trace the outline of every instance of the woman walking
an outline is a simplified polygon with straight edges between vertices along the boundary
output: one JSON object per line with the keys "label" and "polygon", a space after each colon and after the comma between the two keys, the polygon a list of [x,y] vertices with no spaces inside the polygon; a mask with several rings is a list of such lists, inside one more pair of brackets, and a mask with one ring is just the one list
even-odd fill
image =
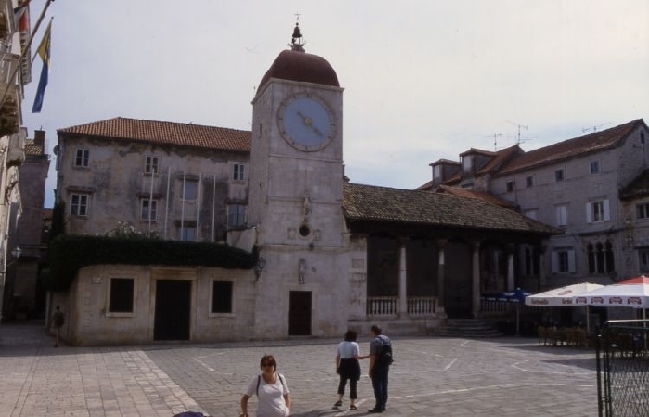
{"label": "woman walking", "polygon": [[360,378],[361,372],[358,360],[360,357],[359,347],[357,343],[357,333],[352,331],[347,331],[344,335],[344,340],[337,346],[336,363],[336,370],[339,375],[340,379],[337,392],[339,398],[334,405],[334,409],[341,406],[344,395],[345,387],[348,379],[350,384],[350,410],[357,410],[355,403],[357,396],[357,383]]}

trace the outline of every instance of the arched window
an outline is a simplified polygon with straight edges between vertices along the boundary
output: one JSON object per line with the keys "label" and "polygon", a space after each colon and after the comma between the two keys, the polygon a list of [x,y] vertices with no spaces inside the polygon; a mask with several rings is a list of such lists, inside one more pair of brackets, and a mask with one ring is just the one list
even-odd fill
{"label": "arched window", "polygon": [[595,247],[596,249],[596,272],[604,272],[605,268],[605,262],[604,245],[600,242],[598,242]]}
{"label": "arched window", "polygon": [[615,264],[613,248],[612,244],[608,241],[604,243],[599,242],[594,245],[590,243],[587,246],[587,251],[589,270],[590,273],[607,273],[615,271]]}
{"label": "arched window", "polygon": [[611,243],[610,242],[606,242],[605,247],[605,267],[606,265],[605,271],[608,272],[614,272],[615,270],[615,264],[613,247]]}

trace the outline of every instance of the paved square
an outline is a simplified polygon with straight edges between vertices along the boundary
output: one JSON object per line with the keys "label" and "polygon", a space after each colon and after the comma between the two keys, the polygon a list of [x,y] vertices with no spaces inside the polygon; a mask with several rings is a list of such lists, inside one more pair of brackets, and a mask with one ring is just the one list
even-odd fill
{"label": "paved square", "polygon": [[[100,417],[168,417],[185,410],[201,411],[215,417],[238,416],[240,396],[249,380],[259,372],[259,360],[266,353],[274,355],[291,391],[294,417],[368,415],[367,410],[373,407],[372,388],[367,374],[368,360],[361,361],[363,373],[359,386],[358,411],[348,411],[348,386],[343,407],[333,410],[338,379],[335,369],[335,352],[339,340],[301,339],[277,342],[204,345],[170,344],[143,346],[78,348],[67,346],[53,347],[53,338],[44,331],[41,324],[0,325],[0,417],[69,416]],[[390,372],[388,409],[384,416],[597,416],[595,352],[591,349],[539,345],[536,338],[503,337],[484,339],[392,337],[396,360]],[[368,354],[369,337],[360,339],[361,354]],[[251,400],[251,410],[256,409],[256,398]]]}

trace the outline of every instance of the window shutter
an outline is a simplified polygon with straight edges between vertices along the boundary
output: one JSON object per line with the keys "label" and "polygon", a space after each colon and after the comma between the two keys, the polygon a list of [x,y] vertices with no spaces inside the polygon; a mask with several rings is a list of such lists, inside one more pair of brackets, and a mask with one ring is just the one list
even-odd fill
{"label": "window shutter", "polygon": [[606,221],[610,221],[610,210],[609,201],[608,199],[603,201],[604,211],[604,220]]}
{"label": "window shutter", "polygon": [[587,223],[592,223],[592,204],[591,202],[587,202],[586,205],[586,219]]}
{"label": "window shutter", "polygon": [[576,272],[576,267],[575,252],[572,248],[567,251],[568,257],[568,271],[572,273]]}
{"label": "window shutter", "polygon": [[553,251],[552,254],[552,272],[554,273],[558,272],[558,256],[556,251]]}

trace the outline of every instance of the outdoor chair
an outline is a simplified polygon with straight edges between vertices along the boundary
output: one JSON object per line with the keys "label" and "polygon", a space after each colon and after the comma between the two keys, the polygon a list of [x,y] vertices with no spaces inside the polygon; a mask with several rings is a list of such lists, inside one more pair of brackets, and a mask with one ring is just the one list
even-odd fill
{"label": "outdoor chair", "polygon": [[545,346],[549,340],[549,335],[548,330],[549,329],[544,326],[538,326],[538,342],[540,345],[542,341]]}

